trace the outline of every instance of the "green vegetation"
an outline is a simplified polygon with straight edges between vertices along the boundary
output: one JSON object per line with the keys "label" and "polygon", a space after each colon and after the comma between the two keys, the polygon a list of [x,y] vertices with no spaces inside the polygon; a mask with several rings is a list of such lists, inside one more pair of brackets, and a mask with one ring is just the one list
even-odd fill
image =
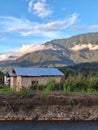
{"label": "green vegetation", "polygon": [[46,96],[48,92],[51,91],[57,90],[64,91],[66,93],[74,92],[83,93],[97,93],[98,91],[98,72],[94,72],[93,70],[89,70],[89,71],[76,74],[72,73],[71,71],[67,71],[67,74],[65,71],[65,78],[61,81],[62,82],[58,84],[53,81],[48,82],[45,86],[36,84],[37,85],[34,85],[30,88],[33,90],[39,90],[43,91]]}
{"label": "green vegetation", "polygon": [[3,86],[2,84],[2,88],[0,85],[0,94],[10,94],[14,92],[9,88],[11,87],[4,85]]}
{"label": "green vegetation", "polygon": [[[98,95],[98,72],[96,72],[90,69],[91,70],[84,71],[80,73],[75,73],[70,70],[63,69],[62,71],[64,72],[65,76],[64,80],[63,78],[61,82],[62,83],[55,83],[54,81],[50,81],[45,85],[41,85],[37,84],[37,82],[28,88],[24,88],[24,86],[20,91],[19,93],[18,91],[17,94],[22,95],[26,95],[30,94],[34,91],[36,90],[37,91],[42,91],[43,93],[43,97],[47,98],[48,93],[52,91],[62,91],[66,93],[74,92],[81,93],[86,93]],[[2,84],[0,84],[0,85],[0,94],[4,94],[17,93],[15,92],[14,92],[9,88],[10,87]]]}
{"label": "green vegetation", "polygon": [[32,89],[30,88],[24,88],[24,87],[18,92],[17,93],[17,94],[26,96],[27,95],[31,93],[32,93]]}

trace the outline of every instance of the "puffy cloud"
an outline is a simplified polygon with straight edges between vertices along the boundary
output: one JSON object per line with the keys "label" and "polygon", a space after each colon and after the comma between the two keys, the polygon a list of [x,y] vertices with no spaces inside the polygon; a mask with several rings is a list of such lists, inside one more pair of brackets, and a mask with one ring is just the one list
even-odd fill
{"label": "puffy cloud", "polygon": [[13,51],[3,54],[0,54],[0,61],[7,60],[14,60],[19,57],[25,54],[36,51],[40,50],[49,49],[56,49],[51,46],[47,46],[47,47],[43,44],[32,44],[24,45],[26,44],[22,45],[22,47]]}
{"label": "puffy cloud", "polygon": [[29,0],[28,6],[29,12],[30,12],[37,15],[39,17],[44,18],[50,15],[50,13],[51,15],[53,11],[49,8],[51,7],[46,3],[46,0]]}
{"label": "puffy cloud", "polygon": [[9,59],[8,58],[7,54],[1,54],[0,57],[0,61],[5,60]]}
{"label": "puffy cloud", "polygon": [[[13,60],[27,53],[28,53],[39,50],[43,50],[45,48],[44,45],[37,44],[33,45],[35,44],[25,45],[26,44],[22,45],[22,47],[13,51],[3,54],[0,54],[0,61],[5,60],[11,59],[12,60]],[[11,58],[9,58],[9,57],[10,57]]]}
{"label": "puffy cloud", "polygon": [[26,53],[32,52],[35,51],[44,49],[44,45],[36,44],[27,45],[23,44],[21,48],[13,52],[16,54],[18,53],[22,55]]}

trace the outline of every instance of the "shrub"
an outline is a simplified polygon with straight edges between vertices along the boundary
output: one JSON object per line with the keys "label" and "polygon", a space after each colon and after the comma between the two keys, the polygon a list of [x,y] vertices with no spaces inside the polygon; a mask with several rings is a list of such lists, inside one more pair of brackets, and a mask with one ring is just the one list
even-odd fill
{"label": "shrub", "polygon": [[49,91],[44,90],[43,93],[42,98],[47,101],[48,101],[48,97]]}
{"label": "shrub", "polygon": [[39,85],[38,84],[36,81],[35,83],[34,83],[29,87],[33,90],[37,90]]}
{"label": "shrub", "polygon": [[55,90],[55,87],[56,85],[54,81],[49,81],[46,85],[45,91],[46,90],[47,91],[51,91]]}
{"label": "shrub", "polygon": [[89,87],[93,90],[94,90],[98,91],[98,78],[91,78],[89,81]]}
{"label": "shrub", "polygon": [[18,93],[18,94],[25,95],[25,96],[30,94],[30,93],[33,91],[29,88],[22,87],[22,88]]}

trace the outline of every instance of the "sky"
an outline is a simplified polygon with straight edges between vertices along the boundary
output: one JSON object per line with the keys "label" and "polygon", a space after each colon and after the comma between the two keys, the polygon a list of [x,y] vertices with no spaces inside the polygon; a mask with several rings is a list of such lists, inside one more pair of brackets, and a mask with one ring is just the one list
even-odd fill
{"label": "sky", "polygon": [[0,0],[0,54],[1,54],[13,51],[20,50],[24,51],[30,47],[32,46],[30,45],[42,44],[48,41],[55,39],[67,38],[74,35],[86,33],[91,32],[97,32],[98,30],[98,0]]}

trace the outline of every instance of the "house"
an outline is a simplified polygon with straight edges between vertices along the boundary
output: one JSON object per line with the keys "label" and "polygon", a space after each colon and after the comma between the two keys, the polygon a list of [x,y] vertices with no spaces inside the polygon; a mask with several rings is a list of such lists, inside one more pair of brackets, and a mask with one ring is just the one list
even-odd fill
{"label": "house", "polygon": [[11,87],[13,91],[14,90],[18,91],[23,87],[27,88],[36,83],[43,85],[47,84],[48,81],[55,81],[56,83],[60,83],[60,82],[62,78],[63,76],[64,78],[64,74],[56,68],[15,68],[11,71],[13,72],[8,72],[8,77],[10,77],[10,89]]}

